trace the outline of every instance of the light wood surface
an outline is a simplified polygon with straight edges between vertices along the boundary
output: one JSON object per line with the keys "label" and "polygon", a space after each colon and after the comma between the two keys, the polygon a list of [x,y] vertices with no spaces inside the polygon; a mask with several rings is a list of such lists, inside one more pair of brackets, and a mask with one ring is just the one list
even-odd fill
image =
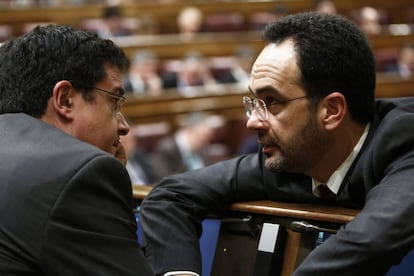
{"label": "light wood surface", "polygon": [[[234,211],[252,214],[269,215],[271,216],[295,218],[325,222],[330,222],[343,224],[352,220],[359,210],[345,208],[333,206],[325,206],[308,204],[279,202],[265,200],[261,201],[257,201],[234,203],[229,208],[230,211]],[[141,200],[152,190],[152,186],[133,186],[133,197],[136,199]]]}

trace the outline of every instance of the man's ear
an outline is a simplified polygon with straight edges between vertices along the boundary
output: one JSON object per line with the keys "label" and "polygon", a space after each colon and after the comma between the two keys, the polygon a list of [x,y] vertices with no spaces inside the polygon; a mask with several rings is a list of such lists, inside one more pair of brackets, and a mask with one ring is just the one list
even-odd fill
{"label": "man's ear", "polygon": [[333,130],[337,128],[341,123],[344,119],[347,112],[347,103],[345,98],[342,93],[337,92],[333,92],[326,96],[322,101],[320,107],[321,107],[320,118],[324,128],[329,131],[329,130]]}
{"label": "man's ear", "polygon": [[74,89],[72,85],[69,81],[63,80],[56,83],[53,89],[53,93],[52,98],[53,107],[56,113],[65,118],[68,119],[72,118],[73,106],[74,102],[74,98],[77,92]]}

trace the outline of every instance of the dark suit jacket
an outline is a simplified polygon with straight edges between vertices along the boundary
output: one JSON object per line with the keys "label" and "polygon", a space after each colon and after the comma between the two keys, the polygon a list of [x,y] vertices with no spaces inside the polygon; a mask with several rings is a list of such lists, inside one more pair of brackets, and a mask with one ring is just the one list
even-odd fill
{"label": "dark suit jacket", "polygon": [[236,77],[233,75],[231,70],[229,68],[228,70],[224,70],[218,74],[217,75],[216,80],[217,78],[218,83],[228,84],[229,83],[236,83],[237,81]]}
{"label": "dark suit jacket", "polygon": [[135,218],[132,213],[132,204],[131,185],[127,172],[121,163],[113,157],[93,146],[82,142],[39,120],[24,114],[1,114],[0,120],[0,275],[153,275],[146,263],[137,242]]}
{"label": "dark suit jacket", "polygon": [[162,74],[161,77],[163,83],[162,85],[164,89],[169,89],[178,88],[179,83],[178,78],[178,74],[175,72],[169,72]]}
{"label": "dark suit jacket", "polygon": [[130,80],[129,76],[124,76],[123,80],[123,84],[125,92],[128,93],[134,93],[134,91],[131,80]]}
{"label": "dark suit jacket", "polygon": [[[376,115],[360,154],[354,162],[344,180],[337,196],[336,205],[352,208],[363,208],[353,221],[343,227],[333,236],[311,253],[296,271],[294,275],[383,275],[391,265],[397,264],[414,245],[414,98],[382,100],[376,101]],[[234,202],[264,199],[278,201],[316,203],[324,203],[311,193],[311,180],[308,176],[299,174],[275,173],[264,168],[262,153],[258,154],[246,155],[199,170],[164,179],[161,184],[154,189],[144,201],[141,207],[141,220],[145,235],[144,239],[145,253],[157,273],[176,269],[185,270],[200,271],[200,261],[197,244],[200,233],[200,222],[206,213],[216,210],[221,210]]]}

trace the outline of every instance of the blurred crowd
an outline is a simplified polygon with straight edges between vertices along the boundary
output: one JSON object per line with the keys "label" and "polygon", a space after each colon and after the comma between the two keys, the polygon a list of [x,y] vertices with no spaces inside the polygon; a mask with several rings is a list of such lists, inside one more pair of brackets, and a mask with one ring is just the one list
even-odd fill
{"label": "blurred crowd", "polygon": [[[204,57],[203,53],[195,52],[189,53],[178,60],[159,60],[155,53],[147,52],[138,52],[131,60],[131,68],[125,80],[129,92],[145,95],[158,95],[166,89],[173,88],[177,89],[183,93],[191,93],[193,86],[201,87],[211,90],[215,83],[244,83],[250,69],[249,68],[256,53],[251,49],[240,55],[238,49],[231,58],[222,59],[226,61],[225,66],[215,67],[210,57]],[[184,6],[176,13],[176,26],[172,27],[179,36],[182,41],[196,39],[197,34],[216,32],[259,31],[267,24],[289,14],[287,7],[280,3],[276,4],[272,10],[253,13],[247,18],[239,12],[225,12],[213,14],[205,14],[196,4],[189,6]],[[99,36],[106,38],[145,34],[161,34],[165,33],[160,27],[156,19],[145,13],[138,18],[124,15],[123,5],[133,4],[132,0],[108,0],[102,9],[99,17],[82,20],[80,24],[80,28],[94,32]],[[369,35],[377,35],[394,31],[400,32],[405,27],[395,24],[385,8],[370,6],[362,6],[351,11],[345,15],[349,17],[365,32]],[[413,68],[412,61],[408,61],[410,49],[407,45],[396,45],[392,51],[388,49],[378,52],[378,72],[396,73],[401,72],[403,77],[411,76]],[[102,5],[102,1],[94,0],[0,0],[0,7],[20,7],[77,5],[98,4]],[[338,13],[334,0],[315,0],[314,9],[320,12],[331,13]],[[16,34],[8,24],[0,24],[0,43]],[[22,25],[21,34],[31,30],[34,26],[48,24],[54,22],[28,22]],[[179,2],[179,0],[162,0],[158,2],[170,4]],[[406,65],[404,70],[395,70],[401,63]],[[240,48],[247,48],[242,44]],[[405,22],[409,25],[413,22]]]}

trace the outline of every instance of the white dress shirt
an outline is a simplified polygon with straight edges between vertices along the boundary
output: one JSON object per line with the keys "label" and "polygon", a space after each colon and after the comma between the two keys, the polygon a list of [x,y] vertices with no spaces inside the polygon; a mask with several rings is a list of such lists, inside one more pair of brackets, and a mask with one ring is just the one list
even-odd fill
{"label": "white dress shirt", "polygon": [[[352,151],[342,164],[333,172],[326,183],[326,185],[335,195],[338,193],[340,186],[346,175],[349,169],[356,158],[362,147],[366,139],[369,129],[369,123],[365,128],[363,133]],[[318,186],[321,185],[325,185],[325,184],[318,181],[312,178],[312,191],[314,195],[319,197]]]}

